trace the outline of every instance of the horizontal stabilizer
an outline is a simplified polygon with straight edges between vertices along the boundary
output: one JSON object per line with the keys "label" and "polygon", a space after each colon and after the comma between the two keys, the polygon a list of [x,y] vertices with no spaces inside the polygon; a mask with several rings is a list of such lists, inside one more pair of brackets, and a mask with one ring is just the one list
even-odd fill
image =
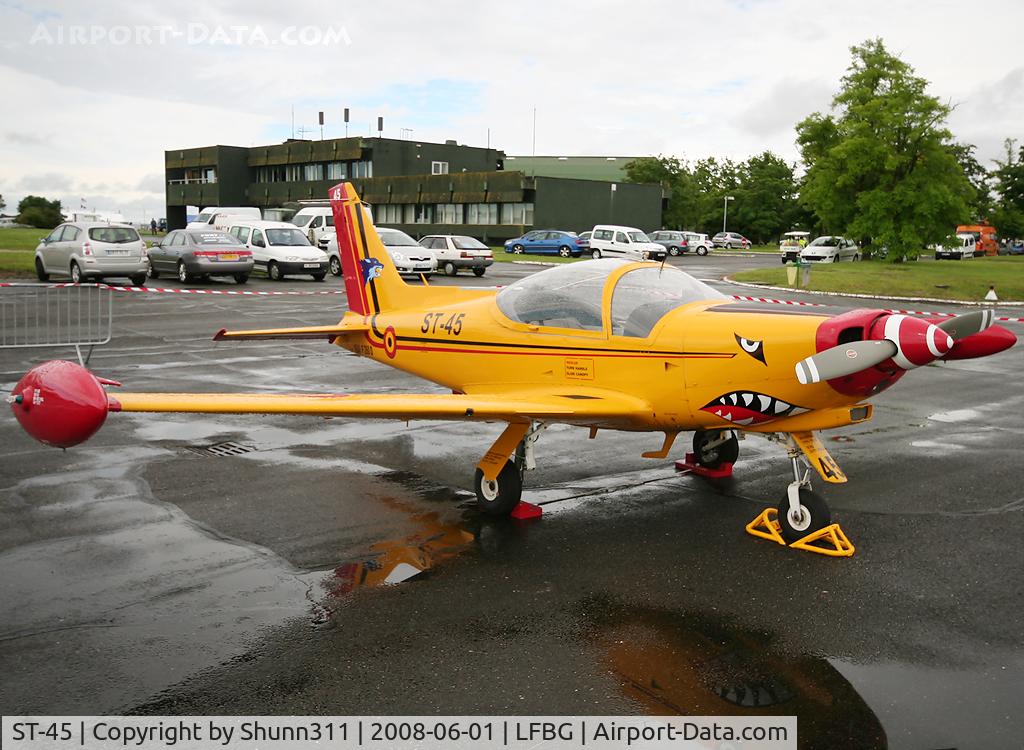
{"label": "horizontal stabilizer", "polygon": [[369,325],[359,324],[339,324],[328,326],[323,326],[237,331],[219,330],[213,338],[214,341],[235,340],[302,339],[320,339],[330,341],[339,335],[370,330]]}

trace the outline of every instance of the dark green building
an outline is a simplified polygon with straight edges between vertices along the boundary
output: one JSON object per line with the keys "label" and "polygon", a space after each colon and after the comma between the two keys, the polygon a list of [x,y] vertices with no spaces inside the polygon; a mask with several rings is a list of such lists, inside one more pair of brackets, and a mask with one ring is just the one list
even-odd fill
{"label": "dark green building", "polygon": [[363,199],[372,205],[376,224],[399,228],[416,237],[437,233],[467,234],[492,242],[515,237],[535,227],[584,231],[599,223],[625,224],[649,230],[660,226],[663,205],[661,186],[541,175],[506,169],[506,155],[500,150],[466,146],[450,141],[443,144],[381,138],[356,137],[318,141],[292,139],[281,144],[248,148],[222,145],[165,152],[167,218],[170,229],[185,226],[187,206],[254,206],[266,209],[325,200],[328,188],[344,180],[352,182]]}

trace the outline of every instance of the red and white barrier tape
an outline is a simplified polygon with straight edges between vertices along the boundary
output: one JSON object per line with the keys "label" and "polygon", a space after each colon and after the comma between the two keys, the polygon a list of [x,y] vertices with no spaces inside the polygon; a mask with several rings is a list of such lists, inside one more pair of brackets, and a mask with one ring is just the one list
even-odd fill
{"label": "red and white barrier tape", "polygon": [[[297,296],[336,295],[343,294],[344,290],[340,289],[309,291],[297,290],[275,291],[228,289],[202,289],[122,286],[110,285],[103,283],[82,285],[71,282],[62,283],[46,284],[46,288],[65,288],[79,286],[92,286],[118,292],[127,292],[161,294],[214,295],[249,296]],[[34,284],[0,283],[0,287],[32,287],[44,285]]]}
{"label": "red and white barrier tape", "polygon": [[[345,294],[343,289],[309,291],[298,290],[274,291],[226,289],[200,289],[118,286],[100,283],[87,285],[119,292],[163,294],[210,295],[246,296],[303,296],[336,295]],[[828,305],[812,302],[740,295],[732,295],[732,300],[805,307],[828,307]],[[956,313],[922,311],[903,309],[881,309],[885,313],[935,317],[955,317]],[[1000,322],[1024,323],[1024,317],[1011,317],[999,316],[994,319]],[[72,282],[63,282],[44,285],[50,288],[63,288],[81,286]],[[23,283],[0,283],[0,287],[37,287],[43,285]]]}

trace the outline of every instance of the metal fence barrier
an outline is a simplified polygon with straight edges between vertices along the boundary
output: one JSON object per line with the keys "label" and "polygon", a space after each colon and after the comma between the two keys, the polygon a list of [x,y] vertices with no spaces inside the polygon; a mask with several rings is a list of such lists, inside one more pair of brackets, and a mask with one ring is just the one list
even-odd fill
{"label": "metal fence barrier", "polygon": [[[0,348],[57,347],[74,347],[83,366],[88,360],[94,346],[106,344],[111,340],[113,295],[104,285],[89,284],[69,285],[3,284],[0,288]],[[89,347],[89,352],[83,360],[82,347]]]}

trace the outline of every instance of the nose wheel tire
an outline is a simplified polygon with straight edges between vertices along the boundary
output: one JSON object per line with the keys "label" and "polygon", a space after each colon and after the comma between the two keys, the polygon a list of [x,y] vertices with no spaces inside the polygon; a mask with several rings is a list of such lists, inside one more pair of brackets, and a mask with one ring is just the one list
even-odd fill
{"label": "nose wheel tire", "polygon": [[791,508],[788,496],[784,497],[778,508],[778,520],[782,537],[789,545],[806,536],[827,526],[831,523],[831,515],[827,504],[821,496],[807,488],[799,488],[799,507],[795,513]]}
{"label": "nose wheel tire", "polygon": [[720,436],[720,431],[700,430],[694,433],[693,444],[693,453],[698,463],[703,467],[713,469],[718,468],[725,463],[735,463],[739,453],[738,437],[732,433],[729,438],[713,446]]}
{"label": "nose wheel tire", "polygon": [[482,470],[477,468],[475,473],[474,482],[478,508],[485,514],[498,516],[507,515],[519,504],[522,492],[522,480],[518,465],[508,460],[494,481],[485,480]]}

